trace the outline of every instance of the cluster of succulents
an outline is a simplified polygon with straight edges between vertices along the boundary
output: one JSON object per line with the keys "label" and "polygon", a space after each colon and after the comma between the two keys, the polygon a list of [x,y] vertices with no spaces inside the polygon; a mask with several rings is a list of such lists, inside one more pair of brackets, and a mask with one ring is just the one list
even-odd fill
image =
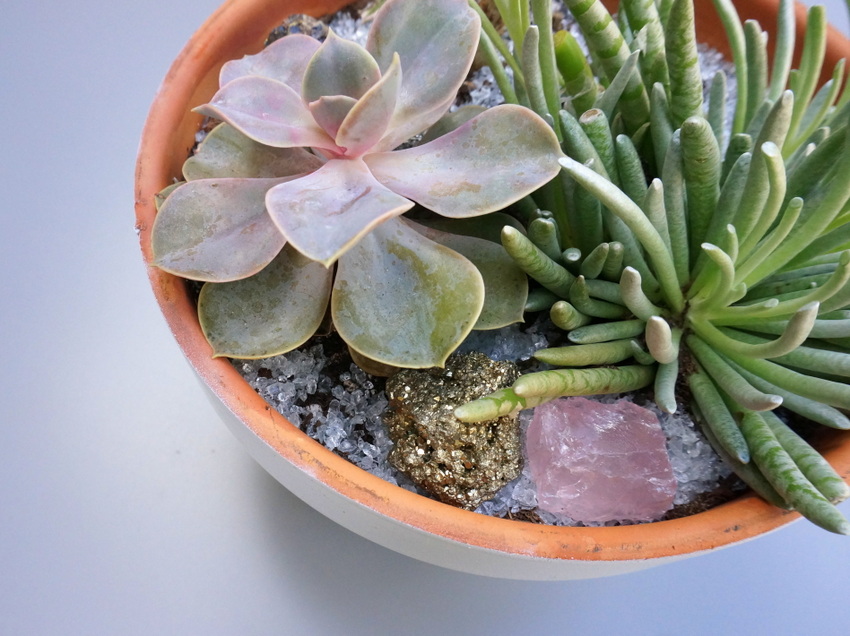
{"label": "cluster of succulents", "polygon": [[[286,35],[259,53],[224,65],[216,95],[197,111],[221,121],[183,166],[184,181],[165,190],[152,235],[156,266],[204,284],[197,302],[201,325],[216,355],[256,359],[293,350],[312,336],[328,318],[364,369],[439,367],[472,329],[491,329],[522,320],[524,311],[547,311],[571,345],[539,351],[538,359],[557,368],[521,376],[512,387],[457,408],[457,418],[482,421],[561,397],[651,389],[659,407],[672,413],[685,398],[715,448],[744,480],[773,504],[797,510],[828,530],[850,534],[850,525],[833,505],[850,494],[841,477],[774,411],[776,407],[827,427],[850,429],[850,251],[850,191],[843,176],[850,171],[850,98],[843,61],[819,90],[817,84],[825,48],[825,11],[811,9],[799,69],[791,70],[795,31],[793,1],[780,0],[775,60],[769,65],[764,31],[755,21],[742,24],[730,0],[713,0],[731,42],[737,79],[734,115],[727,123],[728,80],[721,71],[711,80],[707,106],[698,59],[692,0],[623,0],[616,18],[597,0],[564,0],[582,31],[589,56],[570,32],[551,29],[551,0],[471,0],[386,0],[376,12],[366,48],[329,33],[323,44],[305,35]],[[465,108],[447,114],[478,50],[508,103],[483,111]]]}
{"label": "cluster of succulents", "polygon": [[[557,175],[560,150],[554,131],[530,109],[507,104],[470,117],[445,115],[467,75],[477,48],[481,21],[464,0],[392,1],[376,13],[365,48],[330,32],[323,43],[300,33],[285,36],[255,55],[227,63],[221,70],[219,91],[197,111],[221,121],[184,165],[185,182],[166,191],[153,228],[152,243],[156,266],[183,277],[204,282],[198,302],[201,325],[216,355],[253,359],[283,353],[303,344],[321,326],[330,305],[331,321],[358,361],[368,368],[440,366],[473,328],[492,329],[520,320],[527,295],[527,281],[498,243],[482,237],[499,233],[505,218],[489,215],[536,190]],[[431,226],[401,216],[416,204],[451,221]],[[398,145],[427,129],[428,141],[399,151]]]}
{"label": "cluster of succulents", "polygon": [[[730,0],[713,0],[731,41],[737,78],[737,99],[732,122],[727,126],[727,82],[723,71],[712,77],[706,108],[698,56],[692,0],[623,0],[616,20],[598,0],[566,0],[591,52],[588,60],[570,34],[522,23],[530,13],[539,25],[549,25],[548,1],[496,2],[516,44],[514,56],[502,46],[493,29],[484,28],[484,46],[507,100],[522,103],[548,120],[563,142],[562,175],[533,196],[540,209],[527,223],[527,234],[506,226],[501,236],[505,249],[540,287],[530,293],[535,310],[548,307],[553,322],[566,331],[570,346],[540,350],[535,357],[557,368],[521,376],[512,387],[457,408],[457,417],[469,421],[487,419],[563,396],[614,393],[651,387],[658,407],[673,413],[684,394],[710,441],[742,479],[773,504],[794,509],[830,531],[850,534],[850,524],[833,505],[850,494],[847,484],[774,410],[781,404],[786,412],[832,428],[850,429],[850,284],[850,191],[846,179],[850,165],[850,89],[843,88],[844,61],[835,66],[831,79],[816,91],[825,49],[825,13],[822,7],[811,8],[799,69],[790,69],[795,33],[793,1],[780,1],[775,60],[769,69],[765,33],[755,20],[742,24]],[[497,50],[514,73],[509,79]]]}

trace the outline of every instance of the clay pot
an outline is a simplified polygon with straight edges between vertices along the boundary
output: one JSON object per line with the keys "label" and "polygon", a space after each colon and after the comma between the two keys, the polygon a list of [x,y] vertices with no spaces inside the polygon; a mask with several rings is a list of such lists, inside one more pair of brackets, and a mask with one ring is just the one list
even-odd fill
{"label": "clay pot", "polygon": [[[267,33],[290,14],[306,13],[318,16],[338,10],[346,0],[229,0],[206,21],[175,61],[157,94],[144,129],[136,171],[135,205],[141,248],[155,296],[176,338],[232,432],[264,468],[301,499],[336,522],[373,541],[414,558],[461,571],[517,579],[570,579],[606,576],[670,562],[751,539],[797,519],[798,514],[776,509],[751,494],[687,518],[632,526],[597,528],[564,528],[493,518],[457,509],[400,489],[350,464],[305,435],[263,401],[226,359],[214,359],[199,327],[195,306],[184,281],[151,266],[150,229],[155,214],[154,195],[179,175],[201,119],[189,110],[207,101],[217,87],[218,70],[225,61],[259,51]],[[825,430],[816,444],[841,475],[850,477],[850,435]],[[720,50],[727,49],[725,37],[710,0],[696,0],[700,38]],[[765,29],[774,26],[778,0],[737,0],[742,19],[757,18]],[[830,32],[826,68],[830,69],[839,57],[850,57],[850,42],[834,31]],[[798,6],[801,41],[805,7]]]}

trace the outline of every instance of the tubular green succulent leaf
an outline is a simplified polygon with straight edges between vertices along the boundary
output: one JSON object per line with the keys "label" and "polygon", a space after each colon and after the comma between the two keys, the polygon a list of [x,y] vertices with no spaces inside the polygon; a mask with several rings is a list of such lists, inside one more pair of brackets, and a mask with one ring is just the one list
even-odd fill
{"label": "tubular green succulent leaf", "polygon": [[585,112],[579,119],[579,123],[590,141],[593,145],[604,168],[604,172],[612,183],[619,184],[619,176],[616,161],[614,143],[608,119],[602,110],[595,108]]}
{"label": "tubular green succulent leaf", "polygon": [[590,322],[591,318],[580,312],[567,302],[563,300],[559,300],[550,306],[550,317],[553,323],[558,327],[566,331],[574,330],[583,326]]}
{"label": "tubular green succulent leaf", "polygon": [[603,112],[607,118],[613,120],[615,114],[615,110],[633,78],[638,65],[639,56],[639,52],[635,50],[626,60],[607,88],[601,94],[597,94],[593,107]]}
{"label": "tubular green succulent leaf", "polygon": [[698,406],[703,420],[711,430],[720,446],[732,457],[741,463],[746,464],[750,459],[749,449],[746,442],[734,417],[727,407],[717,388],[706,373],[698,372],[689,376],[688,380],[692,395]]}
{"label": "tubular green succulent leaf", "polygon": [[831,502],[836,503],[847,499],[850,494],[850,488],[821,455],[773,413],[764,413],[763,417],[780,444],[788,454],[806,478],[817,488],[819,492]]}
{"label": "tubular green succulent leaf", "polygon": [[664,185],[664,205],[666,213],[670,248],[677,280],[681,287],[689,280],[690,271],[690,251],[687,230],[687,220],[685,203],[686,197],[682,160],[680,134],[678,130],[672,137],[664,159],[662,173],[662,181]]}
{"label": "tubular green succulent leaf", "polygon": [[652,356],[661,364],[669,364],[678,358],[681,335],[681,329],[677,329],[671,328],[668,322],[659,316],[652,316],[646,322],[646,339],[647,347]]}
{"label": "tubular green succulent leaf", "polygon": [[639,1],[624,2],[623,7],[628,18],[629,23],[634,33],[643,32],[645,41],[641,63],[641,69],[647,85],[651,86],[658,82],[666,87],[669,83],[664,30],[656,4],[654,0],[637,0]]}
{"label": "tubular green succulent leaf", "polygon": [[516,394],[523,398],[548,398],[615,393],[637,390],[649,385],[654,380],[655,370],[651,367],[639,365],[605,368],[575,369],[558,369],[528,374],[520,377],[515,383],[513,388]]}
{"label": "tubular green succulent leaf", "polygon": [[[543,87],[545,101],[548,113],[551,117],[553,122],[557,121],[558,113],[560,109],[560,84],[558,78],[553,37],[551,26],[551,0],[530,0],[532,14],[535,22],[543,27],[539,35],[539,47],[538,56],[541,74],[544,82]],[[556,125],[555,130],[560,140],[560,129]]]}
{"label": "tubular green succulent leaf", "polygon": [[557,347],[537,350],[533,356],[538,360],[545,363],[560,366],[580,367],[593,365],[614,364],[632,357],[631,340],[615,340],[613,341],[590,344],[580,344],[562,347]]}
{"label": "tubular green succulent leaf", "polygon": [[670,82],[670,111],[673,128],[679,128],[689,117],[702,117],[703,96],[702,81],[699,64],[695,31],[693,0],[675,0],[672,5],[665,32],[666,52]]}
{"label": "tubular green succulent leaf", "polygon": [[826,51],[826,12],[824,6],[814,6],[809,9],[807,17],[805,38],[798,72],[793,74],[789,87],[794,91],[797,99],[791,123],[791,130],[798,131],[806,109],[815,91]]}
{"label": "tubular green succulent leaf", "polygon": [[[631,53],[622,33],[608,12],[599,0],[566,0],[565,4],[576,19],[586,39],[592,54],[598,61],[609,81],[613,81],[618,72],[626,63]],[[642,125],[648,119],[649,101],[639,72],[635,68],[622,96],[621,112],[628,128],[633,131]]]}
{"label": "tubular green succulent leaf", "polygon": [[641,285],[641,278],[639,272],[631,267],[626,267],[623,271],[620,282],[620,286],[622,293],[622,299],[628,309],[638,318],[642,320],[649,320],[653,317],[662,315],[666,312],[661,308],[652,303],[643,291]]}
{"label": "tubular green succulent leaf", "polygon": [[549,113],[543,76],[540,66],[540,31],[536,25],[530,25],[524,35],[521,62],[522,69],[525,80],[524,86],[528,99],[530,108],[542,117]]}
{"label": "tubular green succulent leaf", "polygon": [[551,259],[516,228],[505,226],[502,231],[502,245],[518,266],[532,278],[561,298],[568,298],[575,277],[567,270]]}
{"label": "tubular green succulent leaf", "polygon": [[719,148],[725,148],[725,144],[727,127],[726,122],[726,113],[728,92],[726,74],[719,70],[713,77],[711,82],[709,96],[709,105],[707,118]]}
{"label": "tubular green succulent leaf", "polygon": [[580,114],[594,106],[598,92],[598,85],[583,51],[572,34],[565,30],[555,32],[553,43],[557,67],[564,80],[566,91],[571,98],[572,105],[576,113]]}
{"label": "tubular green succulent leaf", "polygon": [[623,320],[621,321],[590,324],[573,329],[568,335],[569,340],[577,344],[587,344],[612,341],[613,340],[634,338],[643,334],[645,329],[645,320]]}
{"label": "tubular green succulent leaf", "polygon": [[705,341],[694,335],[689,335],[686,342],[691,351],[705,370],[719,387],[736,402],[745,408],[755,411],[762,411],[771,410],[782,404],[782,398],[778,395],[764,393],[745,380],[734,368]]}
{"label": "tubular green succulent leaf", "polygon": [[707,120],[701,116],[693,116],[686,119],[681,125],[681,143],[683,172],[687,195],[688,232],[692,257],[697,256],[699,246],[705,239],[712,216],[716,209],[720,191],[719,187],[721,170],[720,152],[716,138]]}
{"label": "tubular green succulent leaf", "polygon": [[518,412],[524,409],[533,407],[549,401],[549,398],[524,398],[517,395],[512,388],[505,388],[478,399],[472,401],[458,407],[454,411],[454,416],[460,421],[472,423],[491,420]]}
{"label": "tubular green succulent leaf", "polygon": [[647,194],[647,186],[641,158],[635,145],[630,137],[621,134],[616,137],[614,141],[617,170],[620,178],[621,188],[633,201],[640,202],[645,201]]}
{"label": "tubular green succulent leaf", "polygon": [[[503,67],[493,38],[487,32],[481,31],[479,49],[483,57],[492,71],[497,85],[504,98],[506,104],[520,104],[521,102],[507,73]],[[469,0],[470,4],[477,7],[475,0]],[[521,72],[514,71],[516,77],[521,76]],[[508,59],[513,59],[508,52]],[[497,34],[497,41],[501,41]]]}
{"label": "tubular green succulent leaf", "polygon": [[666,163],[666,157],[670,154],[672,146],[677,144],[676,153],[680,151],[678,134],[674,134],[674,129],[671,118],[667,94],[664,88],[659,82],[652,86],[650,97],[650,131],[655,157],[656,166],[662,170]]}
{"label": "tubular green succulent leaf", "polygon": [[791,68],[796,36],[794,4],[794,0],[780,0],[779,5],[776,32],[776,44],[768,94],[769,99],[776,100],[785,89]]}
{"label": "tubular green succulent leaf", "polygon": [[843,430],[850,429],[850,419],[836,408],[815,400],[801,396],[796,393],[781,388],[769,382],[760,376],[751,372],[732,362],[732,366],[749,382],[758,389],[767,393],[778,395],[782,398],[783,407],[813,422],[832,428]]}
{"label": "tubular green succulent leaf", "polygon": [[550,258],[557,261],[560,257],[562,251],[559,242],[558,230],[557,226],[553,220],[548,218],[538,218],[531,221],[528,226],[528,235],[530,240]]}
{"label": "tubular green succulent leaf", "polygon": [[692,324],[696,333],[710,344],[725,352],[734,352],[754,358],[775,358],[792,352],[800,346],[808,337],[817,316],[819,305],[815,302],[803,307],[792,316],[780,337],[772,341],[757,343],[739,341],[710,323],[694,320]]}
{"label": "tubular green succulent leaf", "polygon": [[402,219],[393,219],[382,224],[364,237],[339,260],[331,304],[334,325],[347,344],[366,357],[384,364],[414,368],[440,367],[475,325],[484,303],[484,283],[476,267],[457,253],[422,236],[409,222]]}
{"label": "tubular green succulent leaf", "polygon": [[654,398],[656,403],[661,410],[667,413],[672,414],[677,411],[676,391],[676,382],[678,377],[679,367],[678,357],[669,363],[658,365],[654,383]]}
{"label": "tubular green succulent leaf", "polygon": [[676,276],[671,254],[667,249],[661,237],[639,207],[620,191],[593,171],[568,158],[563,158],[558,161],[566,171],[584,187],[594,194],[606,207],[626,224],[645,248],[655,266],[662,290],[673,311],[681,311],[684,305],[684,300]]}
{"label": "tubular green succulent leaf", "polygon": [[724,352],[727,357],[737,365],[786,391],[842,409],[850,409],[850,385],[825,379],[818,378],[794,371],[776,363],[767,360],[750,358],[736,353]]}
{"label": "tubular green succulent leaf", "polygon": [[587,315],[598,318],[611,319],[625,318],[628,314],[628,310],[621,305],[591,297],[589,286],[589,282],[583,276],[579,276],[570,287],[569,294],[570,303],[581,312]]}
{"label": "tubular green succulent leaf", "polygon": [[[735,474],[756,493],[771,505],[788,510],[790,506],[765,477],[761,470],[753,462],[743,463],[728,453],[715,436],[710,426],[701,429],[711,445],[727,465],[731,467]],[[701,419],[705,420],[704,415],[700,414]]]}
{"label": "tubular green succulent leaf", "polygon": [[732,134],[743,133],[747,124],[747,106],[750,99],[747,93],[748,79],[748,69],[746,55],[746,44],[744,30],[737,11],[732,0],[712,0],[724,26],[729,42],[736,73],[738,96],[732,130]]}
{"label": "tubular green succulent leaf", "polygon": [[756,20],[747,20],[744,25],[744,31],[746,46],[746,57],[748,70],[747,81],[747,121],[751,123],[757,118],[757,110],[764,104],[767,95],[768,75],[767,35]]}
{"label": "tubular green succulent leaf", "polygon": [[583,260],[580,267],[580,274],[586,278],[598,278],[607,259],[610,250],[609,243],[600,243]]}
{"label": "tubular green succulent leaf", "polygon": [[325,316],[331,288],[332,272],[318,263],[308,260],[293,249],[285,247],[271,263],[255,276],[227,283],[208,283],[203,286],[198,301],[199,318],[202,329],[216,356],[226,356],[242,358],[263,358],[287,352],[306,342],[315,332]]}
{"label": "tubular green succulent leaf", "polygon": [[841,534],[850,534],[850,524],[804,475],[792,458],[779,442],[762,414],[753,412],[744,413],[742,421],[742,431],[750,447],[753,459],[768,480],[791,506],[814,523],[828,530]]}

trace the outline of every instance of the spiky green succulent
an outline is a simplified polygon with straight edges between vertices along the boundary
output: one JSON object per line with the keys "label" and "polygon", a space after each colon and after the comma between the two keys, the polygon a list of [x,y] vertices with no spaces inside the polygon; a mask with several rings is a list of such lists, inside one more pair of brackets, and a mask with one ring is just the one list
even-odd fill
{"label": "spiky green succulent", "polygon": [[773,412],[778,406],[814,422],[838,429],[850,429],[850,238],[850,89],[843,88],[844,61],[835,67],[831,81],[816,89],[825,50],[825,11],[811,8],[799,69],[790,70],[795,31],[793,1],[780,1],[775,60],[769,70],[765,33],[757,22],[741,23],[730,0],[714,0],[732,45],[737,78],[737,100],[731,124],[726,123],[727,85],[722,72],[711,79],[707,109],[697,55],[692,0],[623,0],[616,20],[595,0],[566,0],[585,37],[592,59],[587,60],[571,37],[528,23],[529,9],[537,24],[549,25],[548,1],[497,2],[516,47],[514,56],[485,22],[481,45],[507,100],[533,108],[555,128],[564,151],[561,177],[526,201],[528,235],[508,226],[503,230],[502,244],[536,283],[528,307],[549,310],[553,322],[566,331],[571,345],[539,351],[535,357],[558,368],[524,375],[510,388],[458,408],[457,417],[469,421],[485,420],[563,396],[621,392],[652,386],[657,406],[671,413],[684,386],[709,440],[741,477],[770,502],[796,510],[830,531],[849,534],[850,525],[832,504],[850,495],[850,488],[821,457]]}
{"label": "spiky green succulent", "polygon": [[[481,21],[463,0],[389,0],[375,15],[366,48],[330,33],[323,44],[304,35],[287,35],[258,54],[227,63],[221,71],[219,92],[197,111],[222,121],[184,166],[185,184],[169,189],[153,226],[152,242],[155,266],[187,278],[206,282],[197,301],[201,325],[216,354],[251,359],[283,353],[301,345],[317,330],[329,307],[334,326],[361,362],[420,368],[441,365],[472,328],[496,328],[521,319],[528,283],[498,243],[486,239],[490,225],[502,226],[505,220],[487,215],[529,194],[557,174],[560,149],[553,130],[531,110],[508,104],[470,117],[443,118],[468,72],[476,50]],[[452,220],[480,218],[475,226],[428,227],[401,216],[416,204]],[[439,123],[443,134],[414,147],[394,151],[403,141]]]}

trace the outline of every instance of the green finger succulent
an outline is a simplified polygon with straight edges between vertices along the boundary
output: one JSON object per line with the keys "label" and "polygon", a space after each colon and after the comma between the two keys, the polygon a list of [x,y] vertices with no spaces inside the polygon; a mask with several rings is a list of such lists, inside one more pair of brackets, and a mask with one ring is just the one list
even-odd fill
{"label": "green finger succulent", "polygon": [[419,367],[439,366],[472,329],[499,327],[520,320],[527,290],[525,280],[498,244],[475,235],[487,229],[485,220],[472,232],[456,233],[427,227],[401,216],[417,204],[451,220],[480,217],[501,209],[537,189],[557,175],[560,149],[554,130],[531,111],[512,104],[490,109],[417,146],[397,151],[398,145],[437,123],[447,111],[470,68],[479,38],[480,20],[464,0],[387,1],[377,12],[365,48],[330,33],[323,44],[299,33],[281,38],[258,54],[229,62],[222,68],[218,93],[196,111],[223,121],[184,165],[186,183],[168,191],[153,228],[154,263],[166,271],[205,283],[199,298],[199,319],[216,355],[257,359],[297,348],[317,330],[329,306],[334,327],[359,358],[394,366]]}
{"label": "green finger succulent", "polygon": [[[780,0],[777,55],[769,67],[765,34],[756,22],[741,23],[730,0],[713,0],[729,35],[737,76],[737,101],[731,123],[726,124],[727,79],[721,73],[711,80],[707,108],[698,64],[692,0],[623,0],[617,20],[596,0],[565,0],[586,38],[591,60],[581,61],[574,43],[562,34],[545,46],[511,3],[503,21],[536,47],[522,46],[519,58],[504,62],[523,70],[503,92],[530,106],[558,128],[564,154],[561,178],[548,185],[553,218],[563,251],[556,255],[535,232],[504,228],[502,243],[521,268],[545,290],[553,321],[573,344],[537,352],[538,359],[558,368],[521,376],[512,387],[456,409],[458,418],[477,422],[566,395],[589,395],[653,387],[657,406],[670,413],[678,409],[677,396],[691,395],[690,409],[702,423],[710,441],[740,476],[770,501],[795,510],[831,531],[850,535],[850,524],[832,505],[850,495],[848,485],[773,412],[777,407],[832,428],[848,429],[850,348],[850,161],[850,88],[841,87],[846,74],[843,60],[820,90],[817,85],[825,49],[825,12],[820,7],[811,8],[799,68],[791,69],[794,40],[794,2]],[[565,107],[554,110],[546,96],[554,90]],[[547,70],[544,61],[554,52],[556,71]],[[501,67],[494,45],[488,63]]]}

